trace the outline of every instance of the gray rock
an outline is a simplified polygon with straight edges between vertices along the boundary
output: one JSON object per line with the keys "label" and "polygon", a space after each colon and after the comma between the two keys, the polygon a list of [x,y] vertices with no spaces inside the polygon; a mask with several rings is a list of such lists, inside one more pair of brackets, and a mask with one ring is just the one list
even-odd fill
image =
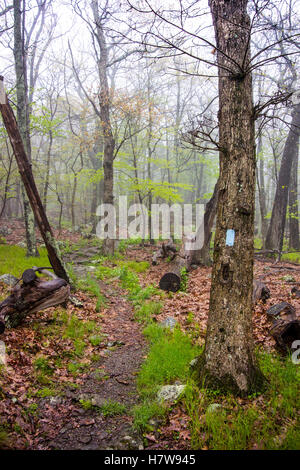
{"label": "gray rock", "polygon": [[10,286],[11,286],[15,285],[18,280],[16,277],[10,274],[5,274],[0,276],[0,281]]}
{"label": "gray rock", "polygon": [[96,267],[94,266],[87,266],[88,271],[95,271],[96,269]]}
{"label": "gray rock", "polygon": [[54,397],[50,397],[50,404],[52,405],[56,405],[61,404],[63,400],[62,401],[62,397],[56,396],[52,396]]}
{"label": "gray rock", "polygon": [[143,450],[144,448],[141,438],[137,436],[125,435],[120,440],[121,448],[126,448],[123,450]]}
{"label": "gray rock", "polygon": [[194,358],[190,363],[189,362],[190,368],[195,369],[199,361],[199,357]]}
{"label": "gray rock", "polygon": [[221,410],[222,408],[222,406],[221,405],[217,403],[212,403],[214,404],[209,405],[206,411],[206,414],[217,412]]}
{"label": "gray rock", "polygon": [[86,393],[83,393],[79,395],[79,400],[87,401],[91,403],[92,406],[102,407],[106,402],[106,401],[101,395],[95,394],[94,395]]}
{"label": "gray rock", "polygon": [[161,326],[166,327],[172,329],[170,330],[174,329],[174,328],[177,323],[177,321],[172,317],[168,317],[163,321],[161,322]]}
{"label": "gray rock", "polygon": [[159,401],[164,402],[175,402],[179,397],[185,389],[185,385],[180,384],[182,385],[168,385],[161,387],[161,388],[158,392],[157,397]]}
{"label": "gray rock", "polygon": [[92,439],[93,438],[89,435],[85,435],[87,434],[80,436],[78,437],[78,441],[83,444],[88,444]]}
{"label": "gray rock", "polygon": [[6,227],[1,227],[0,230],[0,235],[6,237],[6,236],[11,234],[12,232],[12,230]]}

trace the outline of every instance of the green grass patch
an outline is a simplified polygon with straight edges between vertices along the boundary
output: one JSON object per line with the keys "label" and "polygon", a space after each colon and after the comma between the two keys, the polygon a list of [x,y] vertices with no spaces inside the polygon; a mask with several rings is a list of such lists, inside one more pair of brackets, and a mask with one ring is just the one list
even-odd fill
{"label": "green grass patch", "polygon": [[101,339],[100,330],[95,321],[84,321],[80,319],[74,314],[69,318],[65,313],[65,316],[63,313],[62,317],[64,321],[64,325],[62,327],[62,337],[72,339],[74,346],[74,354],[77,356],[82,356],[88,341],[92,344],[93,339],[91,340],[94,336],[94,343],[97,337],[98,344]]}
{"label": "green grass patch", "polygon": [[153,430],[153,425],[149,424],[151,421],[151,419],[162,419],[166,415],[167,409],[166,407],[159,403],[155,400],[150,400],[146,399],[142,404],[134,406],[131,412],[133,416],[134,420],[133,427],[138,430],[142,432],[148,431],[148,432]]}
{"label": "green grass patch", "polygon": [[143,273],[147,271],[148,270],[150,265],[149,262],[145,261],[139,261],[141,262],[133,261],[120,261],[119,260],[118,265],[122,267],[126,267],[136,273]]}
{"label": "green grass patch", "polygon": [[181,278],[180,285],[180,290],[184,292],[186,292],[188,285],[188,274],[186,268],[182,268],[180,271]]}
{"label": "green grass patch", "polygon": [[294,252],[290,253],[287,253],[282,255],[282,260],[287,261],[293,262],[295,263],[299,263],[300,265],[300,252]]}
{"label": "green grass patch", "polygon": [[75,362],[77,361],[72,361],[68,364],[67,368],[70,373],[75,377],[76,377],[85,370],[88,366],[89,365],[85,363]]}
{"label": "green grass patch", "polygon": [[50,265],[48,258],[47,251],[45,248],[39,248],[40,257],[26,257],[26,249],[15,245],[0,245],[0,275],[5,274],[11,274],[18,278],[20,278],[22,274],[26,269],[30,269],[34,266],[41,266],[45,267]]}
{"label": "green grass patch", "polygon": [[[269,382],[266,391],[261,395],[250,396],[246,399],[235,398],[231,395],[213,394],[207,389],[199,389],[191,379],[185,391],[184,402],[190,418],[192,440],[191,445],[193,449],[226,450],[245,450],[258,448],[263,450],[290,449],[300,449],[300,433],[299,408],[300,402],[299,387],[300,375],[299,366],[292,363],[291,358],[282,358],[274,354],[264,353],[259,353],[260,368]],[[214,402],[222,405],[214,410],[209,408]]]}
{"label": "green grass patch", "polygon": [[104,417],[111,416],[121,415],[126,413],[126,406],[118,402],[110,400],[107,400],[103,405],[99,407],[99,411]]}
{"label": "green grass patch", "polygon": [[125,253],[125,252],[128,247],[141,244],[142,240],[140,237],[135,237],[137,238],[132,238],[124,240],[121,240],[119,241],[117,251],[121,253]]}
{"label": "green grass patch", "polygon": [[144,333],[150,343],[150,350],[146,359],[139,372],[137,379],[137,384],[139,393],[142,399],[142,403],[134,407],[132,411],[134,418],[134,427],[143,430],[150,430],[149,420],[152,418],[163,418],[167,411],[166,405],[158,402],[156,396],[158,390],[162,385],[171,384],[178,380],[184,383],[187,379],[189,375],[189,364],[192,359],[199,354],[199,348],[193,345],[189,337],[184,334],[178,327],[173,330],[167,329],[152,322],[144,329]]}
{"label": "green grass patch", "polygon": [[187,336],[177,327],[172,331],[155,324],[149,324],[144,331],[145,335],[151,343],[151,348],[146,360],[140,370],[137,381],[139,390],[142,396],[146,395],[153,396],[161,385],[172,384],[176,380],[185,381],[188,377],[190,361],[200,353],[199,348],[193,345],[189,337]]}
{"label": "green grass patch", "polygon": [[100,413],[105,417],[110,417],[123,414],[126,413],[126,406],[118,402],[112,400],[108,400],[103,403],[103,405],[99,406],[98,405],[94,405],[91,400],[80,399],[79,402],[83,408],[83,409],[88,410],[92,410],[92,409]]}
{"label": "green grass patch", "polygon": [[8,445],[9,441],[8,433],[5,426],[1,425],[0,426],[0,450],[4,446]]}
{"label": "green grass patch", "polygon": [[49,361],[47,357],[41,356],[36,358],[33,364],[36,371],[38,371],[46,375],[52,375],[54,370],[53,368],[49,363]]}
{"label": "green grass patch", "polygon": [[58,395],[58,391],[56,389],[48,387],[44,387],[36,392],[35,394],[37,397],[44,398],[50,397]]}
{"label": "green grass patch", "polygon": [[134,316],[135,320],[141,323],[147,324],[151,322],[154,316],[158,315],[161,311],[162,307],[162,303],[161,302],[149,301],[144,301],[141,306],[140,306],[135,309],[135,313]]}

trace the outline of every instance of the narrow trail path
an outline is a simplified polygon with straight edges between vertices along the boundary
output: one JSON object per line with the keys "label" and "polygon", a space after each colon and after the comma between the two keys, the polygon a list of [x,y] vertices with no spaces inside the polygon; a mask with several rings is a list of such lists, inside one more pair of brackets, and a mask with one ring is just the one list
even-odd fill
{"label": "narrow trail path", "polygon": [[[135,449],[140,450],[144,449],[142,436],[132,428],[132,417],[129,410],[140,400],[136,388],[136,375],[143,361],[147,345],[141,331],[140,325],[134,321],[132,304],[126,299],[126,292],[101,282],[101,288],[107,300],[106,312],[101,321],[101,331],[105,340],[101,347],[102,355],[101,360],[92,364],[85,381],[79,389],[67,391],[64,397],[60,397],[55,404],[62,412],[60,416],[59,431],[55,433],[55,437],[49,441],[49,436],[45,436],[40,443],[43,448],[68,450],[77,449],[95,450],[112,449]],[[105,416],[96,409],[106,404],[108,402],[117,402],[127,410],[116,416]],[[73,257],[74,272],[81,276],[86,275],[87,267],[82,263],[89,258],[81,254],[79,258],[81,263],[76,264],[76,257]],[[93,405],[92,409],[86,409],[80,404],[80,400]],[[64,404],[69,411],[64,417],[63,411]],[[93,249],[86,252],[90,257],[93,253]]]}

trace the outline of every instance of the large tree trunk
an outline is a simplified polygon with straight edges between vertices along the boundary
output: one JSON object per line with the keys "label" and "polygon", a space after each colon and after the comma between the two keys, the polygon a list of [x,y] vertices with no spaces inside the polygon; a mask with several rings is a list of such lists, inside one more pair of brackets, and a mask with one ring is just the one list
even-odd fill
{"label": "large tree trunk", "polygon": [[291,179],[289,191],[289,248],[293,250],[300,250],[299,225],[299,219],[298,196],[298,166],[299,148],[298,144],[294,160],[292,166],[291,175]]}
{"label": "large tree trunk", "polygon": [[200,380],[210,387],[228,390],[237,394],[246,395],[261,386],[263,378],[255,363],[252,326],[253,255],[255,183],[255,146],[251,75],[243,73],[250,60],[249,40],[250,30],[250,21],[247,11],[247,0],[209,0],[215,31],[219,72],[219,124],[220,170],[216,229],[209,314],[205,346],[205,350],[199,363]]}
{"label": "large tree trunk", "polygon": [[[16,79],[17,107],[17,119],[19,128],[28,159],[31,163],[30,121],[29,118],[28,88],[27,77],[27,63],[24,42],[25,44],[24,35],[25,11],[21,11],[21,0],[14,0],[13,4],[14,8],[14,52]],[[34,217],[26,194],[23,187],[22,189],[22,193],[24,208],[24,217],[26,234],[27,256],[39,256],[39,254],[36,246],[35,227]]]}
{"label": "large tree trunk", "polygon": [[[96,38],[99,46],[100,54],[98,62],[98,70],[100,85],[99,101],[101,126],[104,139],[104,144],[103,167],[104,172],[103,191],[103,203],[112,205],[114,201],[114,196],[113,192],[114,186],[114,180],[113,167],[115,143],[110,118],[110,97],[107,73],[108,59],[108,51],[104,34],[103,25],[99,13],[99,9],[98,0],[92,0],[91,4],[96,28]],[[113,254],[114,250],[114,240],[106,238],[103,243],[103,250],[105,254]]]}
{"label": "large tree trunk", "polygon": [[260,212],[261,224],[261,228],[262,246],[263,250],[265,247],[265,243],[267,231],[267,221],[265,217],[266,215],[266,197],[264,177],[264,162],[262,154],[262,139],[261,132],[259,132],[257,147],[257,177],[258,195]]}
{"label": "large tree trunk", "polygon": [[218,197],[218,180],[215,185],[213,194],[211,198],[206,205],[204,216],[204,240],[202,248],[198,250],[194,250],[190,252],[190,257],[189,264],[202,265],[208,266],[211,265],[210,248],[210,244],[212,232],[212,229],[216,213]]}
{"label": "large tree trunk", "polygon": [[300,128],[300,103],[294,106],[289,133],[284,147],[276,191],[269,228],[267,233],[265,249],[282,251],[284,233],[285,227],[288,196],[291,174],[292,163],[295,159],[298,151]]}

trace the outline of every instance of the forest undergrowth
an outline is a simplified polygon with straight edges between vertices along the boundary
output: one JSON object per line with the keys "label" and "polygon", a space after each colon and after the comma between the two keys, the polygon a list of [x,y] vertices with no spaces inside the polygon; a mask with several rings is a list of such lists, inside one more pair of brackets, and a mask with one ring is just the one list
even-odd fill
{"label": "forest undergrowth", "polygon": [[[122,241],[113,257],[104,257],[98,253],[88,259],[85,264],[87,275],[80,277],[76,271],[76,261],[69,264],[69,271],[76,289],[75,296],[81,303],[80,308],[69,303],[67,308],[55,307],[33,314],[19,328],[6,330],[1,340],[5,342],[7,362],[0,370],[0,448],[28,449],[47,448],[47,442],[54,442],[68,416],[78,413],[78,407],[83,410],[85,426],[97,427],[97,415],[104,421],[120,415],[140,437],[144,449],[202,449],[206,450],[257,449],[300,449],[299,392],[299,364],[293,364],[290,356],[284,357],[276,351],[274,340],[269,334],[270,323],[266,314],[268,307],[280,301],[287,301],[299,309],[298,300],[290,293],[292,285],[300,281],[300,271],[284,263],[274,266],[268,261],[255,263],[255,276],[262,277],[272,292],[266,304],[258,303],[252,313],[257,356],[267,384],[264,393],[243,398],[207,390],[194,381],[191,363],[203,350],[209,302],[210,268],[200,267],[188,274],[178,293],[166,293],[158,289],[158,280],[168,263],[162,260],[158,266],[151,266],[152,246],[141,247],[138,241]],[[100,363],[123,344],[113,333],[119,317],[112,315],[120,297],[132,307],[133,320],[142,333],[147,345],[139,368],[134,377],[136,389],[132,394],[134,401],[104,399],[100,404],[85,396],[74,401],[67,400],[87,383],[92,370],[101,384],[108,380],[107,370]],[[26,258],[24,249],[14,245],[1,244],[0,249],[0,275],[7,273],[20,277],[24,269],[33,266],[33,260]],[[162,385],[181,384],[186,386],[180,397],[173,403],[159,401],[157,393]],[[82,257],[90,245],[90,241],[78,239],[75,243],[66,242],[61,245],[65,255],[75,253]],[[48,265],[45,250],[41,247],[38,265]],[[0,283],[1,300],[9,294],[9,288]],[[175,326],[167,327],[164,322],[171,318]],[[126,326],[128,336],[136,334]],[[77,439],[84,441],[84,430]]]}

